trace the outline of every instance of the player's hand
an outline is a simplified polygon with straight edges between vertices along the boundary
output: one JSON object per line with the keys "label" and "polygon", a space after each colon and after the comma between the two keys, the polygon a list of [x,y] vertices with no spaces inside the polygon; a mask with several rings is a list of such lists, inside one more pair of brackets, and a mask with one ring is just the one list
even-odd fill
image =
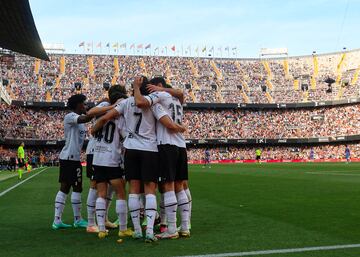
{"label": "player's hand", "polygon": [[146,84],[148,85],[146,86],[148,91],[150,92],[148,93],[151,93],[159,91],[163,91],[163,88],[155,85],[150,84]]}
{"label": "player's hand", "polygon": [[133,84],[134,88],[136,88],[134,87],[140,88],[143,82],[143,77],[139,76],[137,76],[137,78],[136,76]]}
{"label": "player's hand", "polygon": [[179,132],[182,133],[186,132],[186,127],[182,125],[179,125]]}

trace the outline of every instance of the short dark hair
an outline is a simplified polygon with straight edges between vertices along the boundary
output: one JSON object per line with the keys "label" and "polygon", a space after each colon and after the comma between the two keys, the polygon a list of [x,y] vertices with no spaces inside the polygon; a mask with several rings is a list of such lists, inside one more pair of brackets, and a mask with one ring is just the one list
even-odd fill
{"label": "short dark hair", "polygon": [[161,77],[156,77],[152,78],[149,82],[151,84],[156,85],[160,83],[161,83],[164,88],[172,88],[172,86],[166,83],[166,82],[165,78]]}
{"label": "short dark hair", "polygon": [[143,81],[143,82],[140,88],[140,91],[142,95],[149,95],[150,93],[147,88],[147,85],[150,83],[147,77],[143,76],[142,75]]}
{"label": "short dark hair", "polygon": [[115,85],[114,85],[108,90],[108,94],[109,98],[111,104],[114,104],[118,99],[122,98],[126,99],[127,97],[126,89],[125,86],[117,84]]}
{"label": "short dark hair", "polygon": [[82,94],[74,94],[76,95],[72,95],[68,100],[67,105],[71,110],[75,110],[76,109],[78,104],[84,103],[86,100],[86,96]]}

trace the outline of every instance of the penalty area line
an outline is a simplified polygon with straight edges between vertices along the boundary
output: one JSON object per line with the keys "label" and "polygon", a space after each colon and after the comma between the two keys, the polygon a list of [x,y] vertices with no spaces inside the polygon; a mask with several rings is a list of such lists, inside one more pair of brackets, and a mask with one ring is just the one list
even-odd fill
{"label": "penalty area line", "polygon": [[27,178],[23,180],[9,188],[1,192],[0,193],[0,197],[1,197],[12,190],[16,188],[27,181],[36,176],[40,174],[44,171],[48,169],[50,167],[47,167],[42,170]]}
{"label": "penalty area line", "polygon": [[360,244],[350,244],[346,245],[342,245],[324,246],[313,247],[295,248],[284,249],[266,250],[259,251],[239,252],[228,253],[210,254],[197,255],[177,256],[180,257],[225,257],[246,256],[267,255],[273,254],[292,253],[304,252],[319,251],[333,250],[344,249],[356,248],[360,248]]}

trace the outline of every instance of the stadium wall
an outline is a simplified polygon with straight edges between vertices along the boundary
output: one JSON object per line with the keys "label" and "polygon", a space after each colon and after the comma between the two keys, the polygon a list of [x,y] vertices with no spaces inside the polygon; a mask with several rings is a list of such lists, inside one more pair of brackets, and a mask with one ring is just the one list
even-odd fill
{"label": "stadium wall", "polygon": [[[300,103],[287,103],[265,104],[258,104],[236,103],[188,103],[184,104],[184,109],[216,109],[220,110],[229,109],[282,109],[313,108],[330,107],[335,106],[348,105],[360,103],[360,98],[351,98],[347,99],[330,101],[308,102]],[[66,103],[62,102],[44,102],[22,101],[12,101],[12,105],[21,107],[36,108],[55,108],[62,109],[66,108]],[[88,106],[92,107],[95,104],[90,102]]]}
{"label": "stadium wall", "polygon": [[[352,135],[350,136],[324,137],[314,138],[286,138],[272,139],[262,138],[240,139],[187,139],[186,143],[188,147],[195,147],[218,146],[252,146],[256,145],[261,146],[292,146],[305,145],[334,144],[339,144],[360,142],[360,135]],[[46,146],[61,147],[65,145],[65,140],[42,140],[20,139],[12,139],[6,138],[4,139],[0,139],[0,145],[11,146],[18,146],[22,142],[29,146]],[[84,145],[84,146],[88,145],[86,140]]]}

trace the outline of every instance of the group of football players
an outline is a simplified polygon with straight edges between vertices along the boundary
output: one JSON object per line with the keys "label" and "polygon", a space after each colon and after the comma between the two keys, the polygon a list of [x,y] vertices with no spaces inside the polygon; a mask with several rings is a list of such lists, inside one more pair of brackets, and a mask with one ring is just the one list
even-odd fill
{"label": "group of football players", "polygon": [[[91,233],[97,233],[100,239],[108,236],[108,228],[114,228],[118,224],[111,223],[107,217],[112,195],[116,195],[116,211],[118,220],[120,243],[124,237],[132,237],[136,239],[144,239],[141,216],[146,224],[145,233],[145,242],[153,242],[159,239],[173,239],[181,237],[190,237],[190,222],[192,201],[188,183],[188,169],[185,139],[182,134],[186,129],[182,126],[184,94],[181,90],[174,89],[161,77],[156,77],[148,81],[146,77],[140,76],[134,79],[132,95],[128,96],[125,87],[120,85],[114,85],[108,91],[108,98],[100,101],[95,107],[86,112],[86,97],[81,94],[74,95],[69,98],[67,105],[71,112],[66,115],[64,119],[65,145],[60,154],[60,173],[59,178],[60,188],[55,199],[55,217],[52,225],[53,229],[69,228],[73,226],[61,222],[67,196],[72,188],[71,200],[74,216],[74,227],[84,228]],[[85,123],[94,120],[91,130],[91,136],[86,150],[87,158],[86,176],[90,179],[90,187],[87,202],[88,221],[84,220],[81,215],[82,170],[80,156],[86,132]],[[160,192],[160,217],[161,223],[158,234],[154,234],[154,225],[158,215],[156,191]],[[130,214],[134,230],[128,228],[128,213]],[[177,211],[181,220],[181,225],[177,228]]]}

